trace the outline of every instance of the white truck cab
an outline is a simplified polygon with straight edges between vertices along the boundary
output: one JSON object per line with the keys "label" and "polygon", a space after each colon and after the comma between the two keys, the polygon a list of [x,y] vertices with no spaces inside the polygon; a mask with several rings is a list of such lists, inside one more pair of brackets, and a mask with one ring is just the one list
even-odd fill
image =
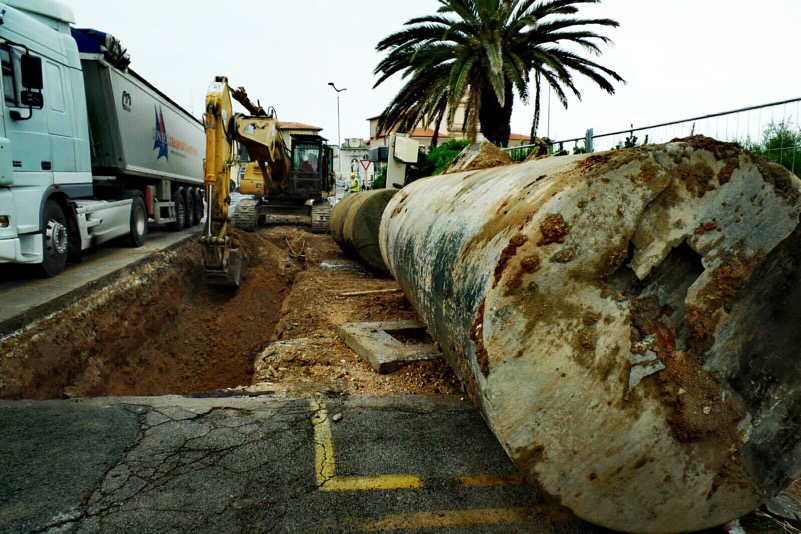
{"label": "white truck cab", "polygon": [[55,0],[0,0],[0,63],[2,67],[2,94],[0,120],[0,262],[40,264],[45,275],[52,276],[62,271],[69,257],[77,258],[82,250],[126,234],[134,247],[143,244],[149,220],[178,229],[198,223],[202,214],[202,160],[205,143],[202,124],[129,69],[127,54],[119,54],[118,41],[103,32],[73,29],[74,17],[70,8]]}

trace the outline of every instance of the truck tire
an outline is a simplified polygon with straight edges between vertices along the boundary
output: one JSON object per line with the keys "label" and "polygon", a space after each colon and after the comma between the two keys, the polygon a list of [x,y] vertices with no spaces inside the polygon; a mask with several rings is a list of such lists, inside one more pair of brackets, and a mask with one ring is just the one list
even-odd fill
{"label": "truck tire", "polygon": [[126,238],[127,243],[132,247],[140,247],[145,243],[148,229],[148,216],[145,201],[141,194],[135,194],[133,198],[130,217],[130,230]]}
{"label": "truck tire", "polygon": [[330,228],[330,219],[332,209],[328,199],[318,199],[314,201],[311,212],[311,224],[312,232],[318,234],[324,234],[329,232]]}
{"label": "truck tire", "polygon": [[199,225],[203,218],[203,190],[197,186],[194,190],[195,192],[195,220]]}
{"label": "truck tire", "polygon": [[46,200],[42,218],[43,260],[41,267],[41,274],[45,277],[52,277],[64,271],[68,255],[69,243],[69,227],[62,207],[55,200]]}
{"label": "truck tire", "polygon": [[200,188],[194,188],[195,198],[195,219],[197,223],[200,223],[203,218],[204,214],[203,195],[203,190]]}
{"label": "truck tire", "polygon": [[170,223],[170,229],[174,231],[179,231],[184,230],[186,218],[186,205],[184,192],[183,188],[176,191],[174,198],[176,220]]}
{"label": "truck tire", "polygon": [[187,189],[185,193],[186,193],[186,208],[185,227],[189,228],[197,224],[197,220],[195,218],[195,197],[191,189]]}

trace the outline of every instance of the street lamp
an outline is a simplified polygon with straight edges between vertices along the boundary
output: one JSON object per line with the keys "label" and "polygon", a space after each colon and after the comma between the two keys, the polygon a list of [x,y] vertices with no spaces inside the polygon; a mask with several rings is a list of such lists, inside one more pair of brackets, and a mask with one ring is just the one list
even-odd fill
{"label": "street lamp", "polygon": [[348,90],[345,88],[341,89],[337,89],[333,82],[329,82],[328,85],[332,87],[336,91],[337,95],[337,109],[338,131],[338,146],[341,151],[341,144],[340,123],[340,112],[339,97],[339,93]]}

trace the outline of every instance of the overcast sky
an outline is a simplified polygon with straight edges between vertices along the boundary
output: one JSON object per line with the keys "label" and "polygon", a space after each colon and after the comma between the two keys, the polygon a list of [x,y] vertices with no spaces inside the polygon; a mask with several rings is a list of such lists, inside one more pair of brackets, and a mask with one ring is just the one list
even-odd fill
{"label": "overcast sky", "polygon": [[[279,120],[302,122],[323,127],[323,134],[335,143],[337,138],[336,96],[328,81],[348,89],[341,94],[341,136],[368,138],[367,118],[379,114],[402,83],[394,79],[373,90],[373,69],[381,58],[374,50],[376,43],[412,17],[435,12],[437,0],[407,0],[399,3],[382,0],[296,0],[291,2],[274,0],[139,0],[133,3],[104,0],[63,0],[74,9],[78,27],[91,27],[112,33],[123,41],[132,56],[132,68],[196,115],[201,115],[206,88],[215,75],[226,75],[234,86],[244,85],[251,97],[277,109]],[[599,62],[621,74],[627,81],[612,97],[584,80],[578,84],[584,101],[572,98],[567,112],[553,99],[551,103],[550,138],[558,139],[583,135],[585,128],[594,127],[596,133],[722,111],[801,96],[801,51],[797,32],[801,14],[801,0],[606,0],[600,5],[582,9],[581,15],[610,17],[620,21],[620,28],[601,30],[615,41],[614,47],[607,47]],[[512,122],[512,132],[528,134],[533,109],[516,102]],[[539,135],[544,135],[548,127],[545,109]]]}

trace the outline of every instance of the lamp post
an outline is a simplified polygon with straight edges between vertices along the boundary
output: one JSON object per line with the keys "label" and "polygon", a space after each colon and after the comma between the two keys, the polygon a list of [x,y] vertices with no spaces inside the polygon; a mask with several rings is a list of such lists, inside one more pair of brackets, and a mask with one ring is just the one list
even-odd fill
{"label": "lamp post", "polygon": [[345,88],[341,89],[337,89],[333,82],[329,82],[328,85],[332,87],[336,91],[337,95],[337,110],[338,132],[338,141],[337,145],[341,152],[341,144],[340,123],[340,110],[339,97],[339,93],[348,90]]}

